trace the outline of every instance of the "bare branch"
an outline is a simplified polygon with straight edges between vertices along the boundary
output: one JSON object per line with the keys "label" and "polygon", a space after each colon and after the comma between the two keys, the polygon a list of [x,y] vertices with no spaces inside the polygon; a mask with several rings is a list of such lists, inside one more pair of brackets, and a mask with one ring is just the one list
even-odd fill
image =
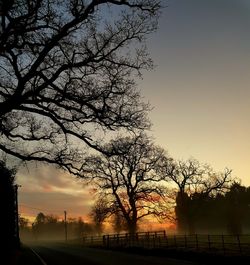
{"label": "bare branch", "polygon": [[[93,148],[98,151],[104,152],[104,136],[110,137],[115,132],[121,129],[125,132],[149,128],[150,124],[147,117],[147,113],[150,109],[149,105],[142,102],[134,80],[135,75],[141,75],[142,69],[152,69],[152,62],[145,47],[145,39],[147,35],[156,30],[160,1],[154,0],[129,0],[125,1],[95,0],[90,1],[74,0],[59,1],[51,0],[39,0],[29,1],[17,0],[0,3],[0,136],[0,149],[4,152],[25,160],[38,160],[37,154],[41,152],[43,146],[45,151],[41,157],[41,161],[50,162],[51,158],[46,150],[60,149],[60,140],[62,148],[61,152],[65,153],[64,148],[74,149],[74,155],[81,149]],[[114,16],[107,16],[107,12],[111,12],[114,6],[119,13]],[[72,171],[79,166],[74,164]]]}

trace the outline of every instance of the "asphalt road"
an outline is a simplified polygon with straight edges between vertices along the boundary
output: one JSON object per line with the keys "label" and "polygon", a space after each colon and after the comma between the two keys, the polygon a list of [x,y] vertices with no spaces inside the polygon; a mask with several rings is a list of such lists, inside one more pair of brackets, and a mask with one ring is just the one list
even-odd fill
{"label": "asphalt road", "polygon": [[117,265],[181,265],[198,265],[197,263],[193,263],[188,261],[177,260],[169,258],[163,257],[147,256],[132,254],[121,252],[98,249],[68,246],[64,245],[52,245],[44,244],[42,245],[37,245],[31,246],[32,250],[40,257],[40,263],[43,265]]}

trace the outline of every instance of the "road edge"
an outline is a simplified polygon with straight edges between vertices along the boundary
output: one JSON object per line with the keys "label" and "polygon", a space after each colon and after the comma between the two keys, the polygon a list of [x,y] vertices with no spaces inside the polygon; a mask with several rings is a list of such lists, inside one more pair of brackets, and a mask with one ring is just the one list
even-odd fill
{"label": "road edge", "polygon": [[42,265],[47,265],[47,264],[41,257],[37,252],[30,247],[29,246],[30,249],[37,258],[38,258]]}

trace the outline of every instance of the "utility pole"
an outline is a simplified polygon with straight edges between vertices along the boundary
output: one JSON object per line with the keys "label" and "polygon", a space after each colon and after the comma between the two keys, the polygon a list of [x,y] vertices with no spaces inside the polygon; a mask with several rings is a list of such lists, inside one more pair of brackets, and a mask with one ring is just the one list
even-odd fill
{"label": "utility pole", "polygon": [[64,211],[64,218],[65,232],[65,241],[67,244],[67,213],[68,212]]}
{"label": "utility pole", "polygon": [[19,229],[19,217],[18,202],[18,188],[22,186],[20,185],[16,185],[18,184],[14,185],[15,199],[15,218],[16,234],[17,243],[19,246],[20,242]]}

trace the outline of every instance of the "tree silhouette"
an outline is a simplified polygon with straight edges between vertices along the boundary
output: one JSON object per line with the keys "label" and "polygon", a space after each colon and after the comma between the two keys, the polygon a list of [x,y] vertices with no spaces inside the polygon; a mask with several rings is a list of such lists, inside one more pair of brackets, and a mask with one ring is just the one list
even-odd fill
{"label": "tree silhouette", "polygon": [[229,192],[225,193],[224,204],[226,211],[227,229],[230,234],[235,234],[237,235],[242,234],[244,228],[249,230],[250,226],[250,188],[247,188],[241,185],[240,183],[234,182],[230,188]]}
{"label": "tree silhouette", "polygon": [[64,1],[48,0],[17,0],[13,1],[1,1],[0,8],[0,137],[0,150],[21,159],[43,161],[59,165],[76,174],[79,169],[79,165],[84,148],[89,147],[104,152],[101,139],[104,133],[112,132],[121,128],[128,130],[148,127],[146,113],[149,109],[148,105],[141,102],[139,93],[135,85],[134,78],[136,74],[140,75],[142,70],[151,68],[152,64],[144,45],[145,37],[156,29],[160,1],[152,0],[87,0],[68,0]]}
{"label": "tree silhouette", "polygon": [[108,156],[104,154],[97,156],[92,156],[86,159],[83,167],[84,175],[88,175],[93,181],[100,191],[107,199],[113,207],[114,212],[119,210],[126,222],[129,232],[133,235],[136,231],[138,221],[147,216],[151,215],[155,215],[159,216],[162,212],[160,208],[163,194],[163,190],[160,184],[161,179],[160,168],[166,159],[164,150],[153,145],[149,138],[142,134],[138,136],[119,138],[112,141],[106,148],[117,155]]}
{"label": "tree silhouette", "polygon": [[103,224],[106,218],[107,219],[109,217],[112,211],[109,206],[109,203],[105,197],[100,196],[95,202],[91,209],[90,216],[92,220],[95,227],[95,229],[98,235],[101,235],[103,231]]}
{"label": "tree silhouette", "polygon": [[217,193],[224,192],[228,190],[231,182],[231,170],[226,169],[224,172],[215,172],[210,166],[201,164],[195,159],[190,159],[186,161],[173,161],[166,166],[165,167],[165,177],[167,181],[170,181],[176,185],[175,191],[176,193],[176,205],[175,210],[177,222],[178,230],[181,232],[188,232],[192,235],[195,231],[195,225],[196,219],[199,214],[199,210],[203,207],[206,200],[209,196],[216,195]]}
{"label": "tree silhouette", "polygon": [[27,229],[28,228],[29,220],[28,218],[23,217],[19,217],[19,225],[20,229]]}
{"label": "tree silhouette", "polygon": [[242,186],[239,182],[233,182],[228,188],[225,192],[212,195],[206,196],[202,198],[199,194],[195,194],[189,199],[190,207],[192,207],[196,210],[195,215],[195,228],[200,231],[206,232],[221,233],[227,233],[237,235],[249,232],[250,228],[250,191],[249,187]]}
{"label": "tree silhouette", "polygon": [[112,217],[111,222],[114,232],[118,234],[123,231],[127,231],[128,229],[125,218],[124,217],[119,207],[115,207],[113,210],[113,214]]}

